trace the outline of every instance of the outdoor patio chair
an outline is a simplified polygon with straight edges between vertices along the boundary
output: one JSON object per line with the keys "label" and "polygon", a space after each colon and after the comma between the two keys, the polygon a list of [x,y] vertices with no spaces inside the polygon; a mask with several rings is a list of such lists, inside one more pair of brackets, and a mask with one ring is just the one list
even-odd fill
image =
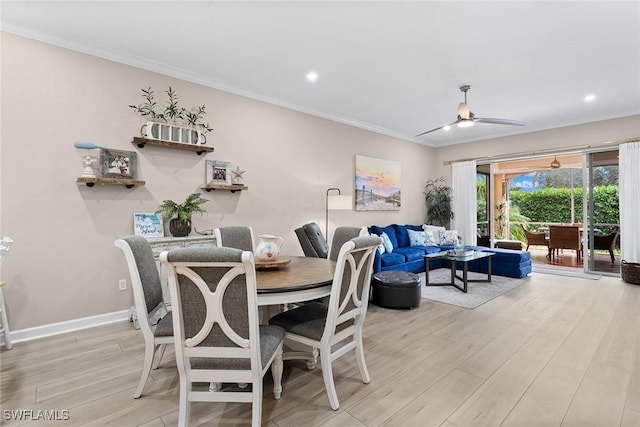
{"label": "outdoor patio chair", "polygon": [[526,241],[526,249],[528,252],[530,245],[544,246],[549,248],[549,242],[546,233],[542,232],[533,232],[529,231],[522,225],[523,230],[525,235]]}
{"label": "outdoor patio chair", "polygon": [[615,261],[615,257],[614,252],[617,238],[619,234],[619,229],[617,226],[614,231],[607,235],[594,235],[594,249],[601,250],[606,250],[610,253],[611,261],[613,264]]}
{"label": "outdoor patio chair", "polygon": [[549,225],[549,252],[551,257],[555,257],[557,249],[568,249],[576,251],[576,258],[578,262],[582,255],[582,243],[580,237],[580,226],[557,226]]}

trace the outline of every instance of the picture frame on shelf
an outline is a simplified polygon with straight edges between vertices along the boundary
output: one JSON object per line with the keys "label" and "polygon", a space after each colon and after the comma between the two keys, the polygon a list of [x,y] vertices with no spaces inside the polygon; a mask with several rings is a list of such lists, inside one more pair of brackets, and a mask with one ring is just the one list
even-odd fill
{"label": "picture frame on shelf", "polygon": [[231,185],[231,179],[230,162],[223,161],[207,160],[205,167],[205,184]]}
{"label": "picture frame on shelf", "polygon": [[101,148],[100,151],[100,176],[109,178],[135,179],[137,168],[137,153],[130,151]]}
{"label": "picture frame on shelf", "polygon": [[153,238],[164,237],[164,228],[162,218],[162,216],[154,213],[134,213],[133,217],[134,229],[134,234],[142,236],[146,238]]}

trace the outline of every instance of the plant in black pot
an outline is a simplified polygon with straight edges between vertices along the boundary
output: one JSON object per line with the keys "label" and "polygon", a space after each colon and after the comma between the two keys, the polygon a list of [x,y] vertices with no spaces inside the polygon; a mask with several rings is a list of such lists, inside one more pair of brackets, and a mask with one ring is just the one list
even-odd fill
{"label": "plant in black pot", "polygon": [[196,212],[203,214],[207,212],[200,206],[208,201],[202,197],[197,192],[189,195],[183,203],[179,204],[171,200],[164,200],[157,210],[157,214],[162,214],[165,221],[169,218],[169,229],[172,236],[177,237],[187,237],[191,231],[191,215]]}

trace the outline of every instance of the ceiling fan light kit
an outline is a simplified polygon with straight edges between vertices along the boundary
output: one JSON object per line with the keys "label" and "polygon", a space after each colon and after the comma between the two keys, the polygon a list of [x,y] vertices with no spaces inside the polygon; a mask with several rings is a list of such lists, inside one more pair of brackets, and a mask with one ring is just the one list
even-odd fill
{"label": "ceiling fan light kit", "polygon": [[495,124],[517,126],[525,126],[524,122],[513,120],[493,118],[476,118],[474,114],[470,110],[467,103],[467,93],[471,87],[470,85],[463,85],[459,88],[464,94],[464,101],[458,105],[458,115],[457,120],[452,123],[438,127],[416,135],[416,138],[441,129],[448,130],[450,126],[455,125],[460,128],[465,128],[472,127],[476,121],[477,122]]}

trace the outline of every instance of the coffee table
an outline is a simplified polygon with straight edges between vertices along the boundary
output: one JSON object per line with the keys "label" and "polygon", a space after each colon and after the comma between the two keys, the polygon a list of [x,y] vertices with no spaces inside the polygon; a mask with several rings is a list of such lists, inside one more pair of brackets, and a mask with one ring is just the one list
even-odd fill
{"label": "coffee table", "polygon": [[[492,268],[491,257],[496,254],[492,252],[473,251],[473,254],[466,256],[457,256],[449,253],[446,251],[424,255],[424,259],[426,280],[425,286],[452,286],[467,294],[468,283],[473,282],[486,282],[491,283]],[[451,274],[451,278],[450,282],[429,282],[429,262],[433,259],[441,259],[450,261]],[[480,259],[487,258],[488,267],[487,274],[487,279],[468,279],[468,262]],[[463,266],[463,273],[462,277],[457,275],[457,265],[459,261]],[[456,279],[462,281],[462,287],[456,283]]]}

